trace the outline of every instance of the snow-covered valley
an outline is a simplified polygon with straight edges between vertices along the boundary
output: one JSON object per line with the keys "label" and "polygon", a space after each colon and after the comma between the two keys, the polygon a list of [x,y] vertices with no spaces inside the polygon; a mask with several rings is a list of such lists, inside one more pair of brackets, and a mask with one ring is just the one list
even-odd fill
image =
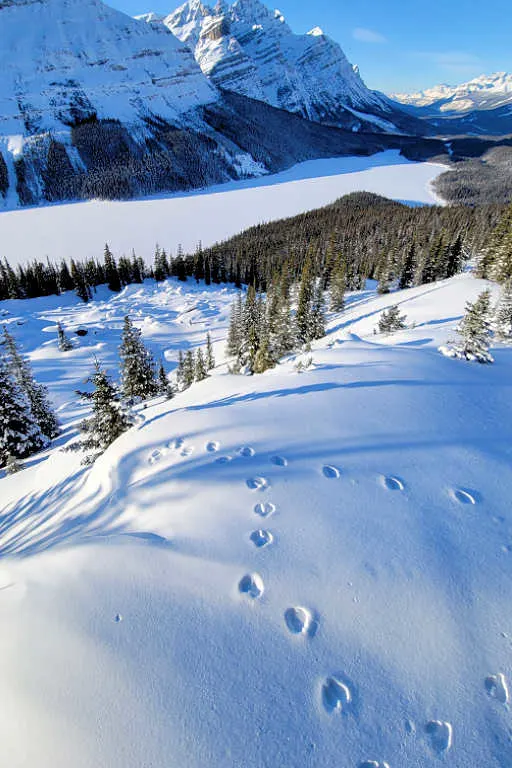
{"label": "snow-covered valley", "polygon": [[[329,316],[327,337],[313,345],[311,368],[299,375],[294,356],[260,377],[229,375],[223,353],[233,291],[172,282],[127,288],[116,297],[103,292],[87,307],[71,296],[2,303],[3,320],[30,355],[37,378],[48,383],[67,430],[54,448],[30,460],[24,473],[1,479],[0,544],[0,662],[4,707],[0,736],[3,758],[14,766],[52,768],[183,766],[394,768],[437,766],[503,768],[512,764],[511,725],[507,683],[512,676],[511,565],[512,550],[510,406],[511,348],[494,349],[495,365],[483,366],[443,358],[436,348],[452,337],[467,300],[474,300],[485,285],[468,273],[446,281],[380,297],[371,289],[350,295],[345,312]],[[141,423],[120,438],[90,470],[80,466],[80,455],[61,452],[80,412],[74,392],[88,373],[95,353],[112,369],[124,313],[129,311],[154,352],[162,351],[170,370],[180,350],[203,343],[208,330],[214,339],[217,366],[211,377],[165,403],[158,399],[143,411]],[[392,336],[374,336],[380,312],[398,301],[410,327]],[[70,331],[88,330],[74,351],[63,353],[56,348],[56,322]]]}
{"label": "snow-covered valley", "polygon": [[345,194],[362,190],[372,192],[394,199],[419,204],[439,202],[432,188],[432,182],[447,169],[440,163],[413,163],[400,156],[398,151],[388,151],[369,157],[349,157],[305,162],[279,174],[220,185],[197,192],[122,202],[98,201],[10,211],[0,213],[0,240],[2,251],[12,265],[23,263],[29,258],[58,260],[68,258],[83,259],[100,256],[106,241],[117,255],[131,254],[132,249],[149,261],[152,257],[156,242],[174,254],[180,243],[186,251],[193,252],[200,240],[205,248],[225,239],[250,226],[290,216],[329,204]]}

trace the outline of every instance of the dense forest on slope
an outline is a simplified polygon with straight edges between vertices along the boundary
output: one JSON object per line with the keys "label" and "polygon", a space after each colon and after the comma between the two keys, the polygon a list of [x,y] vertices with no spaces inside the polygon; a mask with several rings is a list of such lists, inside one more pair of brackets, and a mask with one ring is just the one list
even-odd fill
{"label": "dense forest on slope", "polygon": [[[434,183],[436,191],[446,200],[451,203],[470,205],[478,205],[490,203],[512,203],[512,139],[486,151],[482,156],[470,158],[454,163],[449,171],[441,175]],[[480,141],[476,147],[481,147]]]}

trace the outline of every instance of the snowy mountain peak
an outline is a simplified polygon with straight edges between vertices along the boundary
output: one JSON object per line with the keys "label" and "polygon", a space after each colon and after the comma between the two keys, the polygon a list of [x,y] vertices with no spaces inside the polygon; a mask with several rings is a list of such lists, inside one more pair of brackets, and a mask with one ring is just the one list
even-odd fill
{"label": "snowy mountain peak", "polygon": [[392,94],[392,98],[404,104],[420,107],[426,107],[442,101],[446,103],[440,107],[444,111],[465,111],[477,108],[490,109],[499,106],[512,99],[508,94],[512,94],[512,74],[504,72],[499,72],[489,75],[482,75],[458,86],[453,86],[442,84],[429,89],[410,94],[404,93]]}
{"label": "snowy mountain peak", "polygon": [[177,38],[190,47],[203,72],[219,87],[265,102],[271,105],[300,115],[308,119],[358,130],[364,121],[383,131],[399,132],[393,121],[393,109],[387,99],[365,87],[358,70],[351,65],[338,44],[324,35],[320,26],[303,35],[294,34],[279,10],[271,10],[259,0],[236,0],[232,3],[220,2],[213,8],[195,0],[189,0],[165,19],[165,24]]}

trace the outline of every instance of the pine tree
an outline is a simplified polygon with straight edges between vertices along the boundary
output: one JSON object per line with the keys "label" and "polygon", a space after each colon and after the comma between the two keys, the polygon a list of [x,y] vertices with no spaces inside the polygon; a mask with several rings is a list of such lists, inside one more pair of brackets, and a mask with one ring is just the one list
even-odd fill
{"label": "pine tree", "polygon": [[194,383],[195,379],[195,370],[196,366],[195,359],[195,355],[194,351],[189,349],[186,353],[184,358],[183,365],[183,389],[187,389]]}
{"label": "pine tree", "polygon": [[311,258],[308,256],[302,272],[296,317],[296,322],[299,339],[301,343],[306,344],[313,338],[312,331],[312,308],[314,289],[314,280],[312,270]]}
{"label": "pine tree", "polygon": [[116,262],[107,243],[104,250],[104,262],[105,276],[107,283],[109,289],[114,292],[119,292],[121,289],[121,282]]}
{"label": "pine tree", "polygon": [[201,349],[199,348],[196,355],[195,368],[195,381],[202,381],[208,377],[208,372],[206,363],[205,358]]}
{"label": "pine tree", "polygon": [[344,309],[345,305],[346,279],[346,271],[344,263],[340,261],[333,270],[331,275],[330,292],[330,309],[334,312],[340,312]]}
{"label": "pine tree", "polygon": [[185,368],[183,352],[180,349],[178,359],[178,365],[176,371],[176,378],[178,390],[181,391],[185,388]]}
{"label": "pine tree", "polygon": [[232,304],[226,352],[229,357],[239,357],[241,349],[243,337],[243,316],[242,295],[239,291],[236,301]]}
{"label": "pine tree", "polygon": [[314,292],[311,313],[311,340],[317,340],[322,338],[326,335],[325,324],[324,302],[324,298],[322,286],[322,282],[319,280]]}
{"label": "pine tree", "polygon": [[413,243],[408,251],[403,264],[399,282],[399,289],[403,290],[413,286],[416,262],[416,249],[414,243]]}
{"label": "pine tree", "polygon": [[155,368],[153,357],[142,341],[140,330],[134,327],[129,317],[125,316],[122,341],[119,351],[121,362],[121,387],[124,398],[138,398],[145,400],[158,394],[158,383],[156,379]]}
{"label": "pine tree", "polygon": [[466,312],[457,330],[461,341],[450,348],[453,356],[481,363],[492,363],[493,359],[489,352],[492,335],[490,321],[490,310],[491,296],[490,291],[486,290],[480,294],[475,302],[466,304]]}
{"label": "pine tree", "polygon": [[71,264],[71,276],[75,290],[76,295],[85,303],[89,301],[91,297],[90,289],[87,283],[82,269],[72,259]]}
{"label": "pine tree", "polygon": [[269,341],[267,338],[263,338],[258,348],[254,361],[253,372],[256,374],[260,374],[275,366],[275,361],[270,349]]}
{"label": "pine tree", "polygon": [[168,378],[164,365],[163,361],[161,361],[159,366],[158,373],[158,391],[160,395],[162,395],[168,399],[172,399],[174,396],[174,390]]}
{"label": "pine tree", "polygon": [[46,446],[48,441],[42,433],[33,413],[28,399],[10,369],[10,362],[3,353],[0,359],[0,461],[3,465],[10,463],[11,467],[15,459],[24,458],[40,450]]}
{"label": "pine tree", "polygon": [[510,205],[500,219],[489,239],[488,245],[484,248],[479,261],[477,276],[485,278],[490,277],[500,282],[503,282],[512,276],[512,205]]}
{"label": "pine tree", "polygon": [[88,452],[83,464],[91,464],[121,435],[133,425],[133,418],[123,407],[121,400],[120,393],[98,361],[96,361],[94,374],[87,380],[95,386],[93,392],[78,392],[80,396],[88,402],[92,402],[92,416],[80,423],[80,430],[84,436],[82,440],[74,444],[72,448],[80,448]]}
{"label": "pine tree", "polygon": [[445,275],[446,279],[453,277],[461,271],[463,264],[464,257],[463,250],[463,240],[461,235],[459,234],[453,244],[449,247]]}
{"label": "pine tree", "polygon": [[260,343],[262,319],[262,306],[260,300],[256,295],[255,286],[250,286],[247,292],[243,312],[242,323],[243,333],[239,359],[240,366],[246,366],[249,373],[253,373],[255,360]]}
{"label": "pine tree", "polygon": [[210,333],[207,333],[206,362],[207,370],[209,371],[215,368],[215,360],[211,338]]}
{"label": "pine tree", "polygon": [[399,306],[395,305],[382,313],[379,320],[379,333],[392,333],[406,328],[406,315],[400,315]]}
{"label": "pine tree", "polygon": [[504,340],[512,340],[512,277],[503,284],[499,301],[496,308],[495,316],[497,332],[499,337]]}
{"label": "pine tree", "polygon": [[297,343],[297,335],[295,323],[291,313],[289,275],[283,270],[279,284],[275,289],[276,299],[276,303],[268,307],[268,335],[270,339],[269,358],[274,362],[278,361],[293,350]]}
{"label": "pine tree", "polygon": [[9,369],[23,392],[28,399],[33,416],[43,435],[50,440],[58,436],[60,432],[59,423],[49,399],[49,393],[45,386],[35,381],[29,360],[21,354],[12,335],[4,327],[4,337],[3,342],[7,356]]}
{"label": "pine tree", "polygon": [[57,327],[58,329],[58,346],[60,350],[64,352],[69,351],[73,349],[73,345],[70,339],[65,332],[60,322],[59,322]]}
{"label": "pine tree", "polygon": [[377,292],[382,295],[390,293],[393,282],[395,278],[392,259],[388,254],[382,258],[381,264],[380,262],[377,278],[378,280]]}

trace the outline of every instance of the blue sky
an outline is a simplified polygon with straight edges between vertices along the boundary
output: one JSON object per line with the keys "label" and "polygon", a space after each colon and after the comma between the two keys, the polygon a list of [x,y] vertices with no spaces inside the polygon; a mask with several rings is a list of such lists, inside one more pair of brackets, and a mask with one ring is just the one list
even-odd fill
{"label": "blue sky", "polygon": [[[295,32],[305,32],[315,26],[320,26],[326,33],[339,42],[352,63],[358,64],[368,86],[386,91],[417,90],[443,82],[457,84],[480,74],[512,69],[512,47],[510,43],[510,31],[512,27],[512,13],[510,0],[488,0],[473,12],[468,0],[429,0],[425,2],[397,0],[359,0],[355,2],[343,2],[331,0],[276,0],[278,6]],[[152,10],[162,13],[168,13],[180,4],[178,0],[108,0],[109,4],[131,14]]]}

